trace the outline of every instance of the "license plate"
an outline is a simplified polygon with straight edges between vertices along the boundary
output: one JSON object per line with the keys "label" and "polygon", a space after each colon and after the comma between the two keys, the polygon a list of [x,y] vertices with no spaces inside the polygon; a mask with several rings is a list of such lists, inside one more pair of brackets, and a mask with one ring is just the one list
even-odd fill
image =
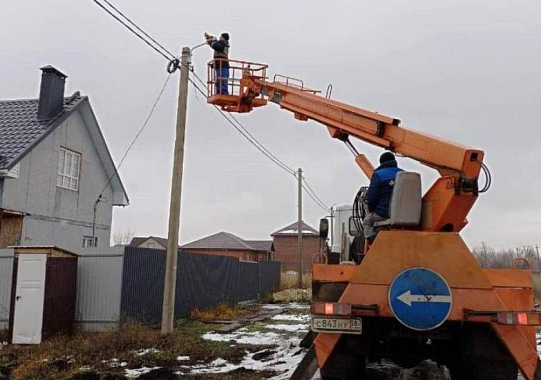
{"label": "license plate", "polygon": [[313,316],[311,324],[312,331],[319,332],[335,332],[337,333],[344,332],[356,334],[362,334],[362,322],[361,318],[343,319],[345,318],[335,318],[319,317]]}

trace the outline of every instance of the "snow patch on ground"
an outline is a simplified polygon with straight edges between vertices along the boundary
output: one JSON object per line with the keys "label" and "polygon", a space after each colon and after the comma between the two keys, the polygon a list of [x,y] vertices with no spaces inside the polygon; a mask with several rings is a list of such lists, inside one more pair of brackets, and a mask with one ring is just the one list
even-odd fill
{"label": "snow patch on ground", "polygon": [[[219,341],[233,341],[238,344],[263,345],[273,345],[277,347],[253,353],[247,352],[240,363],[234,364],[219,359],[211,363],[187,367],[191,374],[215,373],[226,373],[242,367],[254,370],[271,370],[276,371],[278,375],[268,380],[285,380],[289,378],[306,351],[298,347],[308,328],[309,316],[302,314],[287,314],[287,311],[308,310],[308,306],[296,303],[276,305],[265,305],[263,309],[285,309],[285,313],[274,317],[266,323],[260,325],[260,331],[253,331],[254,324],[227,334],[207,333],[203,335],[203,339]],[[297,322],[290,324],[283,322]],[[278,330],[276,332],[264,330]]]}
{"label": "snow patch on ground", "polygon": [[190,359],[190,357],[188,356],[179,356],[175,359],[178,361],[189,361]]}
{"label": "snow patch on ground", "polygon": [[310,319],[310,316],[305,314],[294,315],[288,314],[278,314],[272,318],[272,320],[279,321],[303,322],[307,323]]}
{"label": "snow patch on ground", "polygon": [[309,327],[305,324],[275,324],[273,325],[267,325],[263,327],[266,329],[281,330],[285,331],[294,332],[300,332],[302,331],[307,332]]}
{"label": "snow patch on ground", "polygon": [[140,376],[156,369],[158,369],[161,367],[155,367],[151,368],[145,367],[141,367],[143,368],[135,369],[126,369],[125,372],[126,377],[131,378],[136,378]]}
{"label": "snow patch on ground", "polygon": [[268,332],[250,331],[246,328],[241,328],[235,333],[229,334],[207,333],[203,334],[203,339],[215,341],[234,341],[239,344],[260,345],[270,345],[279,344],[281,338],[283,338],[282,335],[274,332]]}
{"label": "snow patch on ground", "polygon": [[160,351],[154,348],[149,348],[147,349],[141,349],[138,351],[136,353],[137,356],[144,356],[148,354],[160,353],[158,352]]}
{"label": "snow patch on ground", "polygon": [[265,305],[261,308],[271,310],[276,309],[293,310],[308,310],[311,306],[307,304],[302,304],[294,302],[293,303],[283,304],[271,304]]}

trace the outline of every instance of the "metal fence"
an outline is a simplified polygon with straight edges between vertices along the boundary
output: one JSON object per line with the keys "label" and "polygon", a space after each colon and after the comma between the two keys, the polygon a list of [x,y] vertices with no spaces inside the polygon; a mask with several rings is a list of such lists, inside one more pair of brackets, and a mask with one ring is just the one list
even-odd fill
{"label": "metal fence", "polygon": [[[165,251],[130,247],[113,247],[111,248],[92,248],[79,250],[76,313],[75,322],[79,328],[89,331],[113,330],[117,328],[122,314],[144,322],[157,323],[161,318],[165,265]],[[231,257],[204,255],[179,252],[177,270],[176,302],[175,307],[177,317],[184,317],[197,308],[201,309],[215,306],[222,302],[235,303],[256,299],[278,288],[280,281],[280,262],[243,262]],[[0,249],[0,329],[8,329],[13,266],[13,249]]]}
{"label": "metal fence", "polygon": [[259,263],[259,290],[260,296],[264,296],[275,291],[280,287],[281,275],[281,263],[274,261],[264,261]]}
{"label": "metal fence", "polygon": [[122,279],[124,247],[112,247],[110,248],[90,248],[79,252],[77,286],[77,297],[75,322],[78,327],[87,331],[100,331],[116,329],[120,320],[120,308],[122,285]]}
{"label": "metal fence", "polygon": [[[256,300],[262,295],[262,291],[269,292],[277,288],[280,281],[280,263],[267,263],[241,262],[236,258],[230,257],[195,254],[179,251],[178,257],[175,308],[176,318],[185,317],[194,309],[202,309],[215,306],[222,302],[235,303],[252,300]],[[161,319],[165,264],[165,251],[159,250],[127,247],[124,256],[123,289],[122,293],[121,314],[148,323],[157,323]]]}

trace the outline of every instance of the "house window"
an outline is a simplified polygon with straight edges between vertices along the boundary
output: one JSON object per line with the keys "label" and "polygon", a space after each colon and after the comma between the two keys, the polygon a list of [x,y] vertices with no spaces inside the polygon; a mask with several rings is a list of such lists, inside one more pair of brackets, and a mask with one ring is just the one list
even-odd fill
{"label": "house window", "polygon": [[96,247],[97,245],[98,238],[96,237],[95,236],[94,240],[92,236],[84,236],[83,239],[83,248],[85,248]]}
{"label": "house window", "polygon": [[78,190],[80,169],[81,155],[78,153],[62,148],[60,148],[59,153],[59,159],[57,179],[57,186],[60,187],[76,191]]}
{"label": "house window", "polygon": [[147,244],[147,248],[152,249],[156,248],[155,247],[155,246],[154,242],[148,242]]}

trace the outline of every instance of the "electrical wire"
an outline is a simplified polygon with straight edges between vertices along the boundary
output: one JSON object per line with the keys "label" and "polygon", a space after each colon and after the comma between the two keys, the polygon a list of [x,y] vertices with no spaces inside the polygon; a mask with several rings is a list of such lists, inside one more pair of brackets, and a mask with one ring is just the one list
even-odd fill
{"label": "electrical wire", "polygon": [[330,210],[330,206],[329,208],[317,195],[313,189],[308,183],[305,177],[303,177],[303,181],[304,183],[312,193],[313,195],[317,200],[320,205],[326,210]]}
{"label": "electrical wire", "polygon": [[146,127],[155,110],[156,107],[161,98],[170,79],[171,75],[169,73],[155,101],[154,102],[148,115],[144,121],[141,127],[126,150],[119,163],[114,169],[114,173],[109,177],[108,181],[98,196],[97,201],[102,197],[103,193],[111,182],[114,177],[118,175],[118,171],[132,148],[137,140],[139,138]]}
{"label": "electrical wire", "polygon": [[111,16],[115,19],[150,47],[163,57],[170,62],[176,60],[177,58],[160,44],[129,19],[125,16],[106,0],[103,0],[108,4],[138,30],[139,30],[152,41],[157,45],[155,45],[145,38],[122,20],[97,0],[92,0]]}
{"label": "electrical wire", "polygon": [[[290,167],[282,161],[271,152],[260,142],[251,134],[233,114],[229,112],[226,113],[232,118],[239,128],[240,128],[248,135],[253,139],[256,144],[269,155],[272,156],[273,161],[277,161],[278,165],[291,174],[295,174],[295,170]],[[199,82],[205,87],[207,86],[199,76],[191,69],[191,72]],[[220,112],[224,112],[221,109]]]}
{"label": "electrical wire", "polygon": [[[213,105],[216,110],[247,140],[263,154],[279,167],[283,170],[297,178],[297,172],[292,169],[284,163],[273,154],[261,143],[230,113],[225,112],[215,105]],[[306,194],[313,200],[315,204],[327,212],[330,210],[320,199],[315,192],[306,181],[306,180],[303,176],[303,183],[301,185]],[[198,84],[194,82],[190,77],[189,80],[196,90],[206,97],[207,95],[204,90],[201,89]],[[198,76],[192,71],[200,83],[206,86]]]}
{"label": "electrical wire", "polygon": [[[267,149],[263,147],[261,143],[254,138],[250,137],[249,133],[245,132],[245,128],[240,128],[233,120],[229,118],[227,114],[214,104],[213,106],[245,139],[246,139],[263,154],[272,161],[283,170],[292,175],[295,175],[295,171],[292,170],[273,155],[269,153]],[[203,90],[190,78],[189,79],[190,83],[204,96],[207,96]]]}
{"label": "electrical wire", "polygon": [[362,222],[368,214],[368,209],[367,205],[365,201],[365,197],[368,190],[368,186],[362,186],[359,190],[354,200],[353,205],[353,218],[357,231],[363,231]]}
{"label": "electrical wire", "polygon": [[132,25],[157,45],[164,51],[170,55],[173,59],[176,58],[175,55],[158,42],[141,28],[117,8],[107,0],[102,0],[106,3],[119,14]]}
{"label": "electrical wire", "polygon": [[[109,0],[102,0],[119,15],[147,38],[145,38],[131,27],[118,16],[98,1],[94,0],[95,3],[154,50],[169,61],[168,70],[169,74],[175,71],[178,67],[178,60],[171,52],[158,42],[116,7]],[[227,121],[246,139],[263,154],[279,167],[289,174],[296,176],[296,171],[291,168],[271,152],[248,131],[236,117],[229,112],[227,114],[215,105],[214,106]],[[98,197],[98,201],[113,178],[118,174],[117,170],[119,169],[131,148],[146,126],[152,114],[157,103],[161,97],[169,79],[169,75],[168,77],[150,113],[142,127],[126,151],[115,171]],[[326,211],[329,211],[329,207],[320,199],[303,176],[301,186],[309,197],[321,208]],[[205,97],[207,97],[206,91],[201,90],[195,82],[189,78],[193,86]],[[196,79],[205,87],[207,86],[195,72],[191,70]],[[204,43],[194,47],[194,49],[204,45]]]}
{"label": "electrical wire", "polygon": [[487,166],[483,163],[481,162],[480,164],[486,179],[486,181],[482,189],[478,191],[480,192],[478,193],[483,193],[489,190],[492,184],[492,176],[490,171]]}

